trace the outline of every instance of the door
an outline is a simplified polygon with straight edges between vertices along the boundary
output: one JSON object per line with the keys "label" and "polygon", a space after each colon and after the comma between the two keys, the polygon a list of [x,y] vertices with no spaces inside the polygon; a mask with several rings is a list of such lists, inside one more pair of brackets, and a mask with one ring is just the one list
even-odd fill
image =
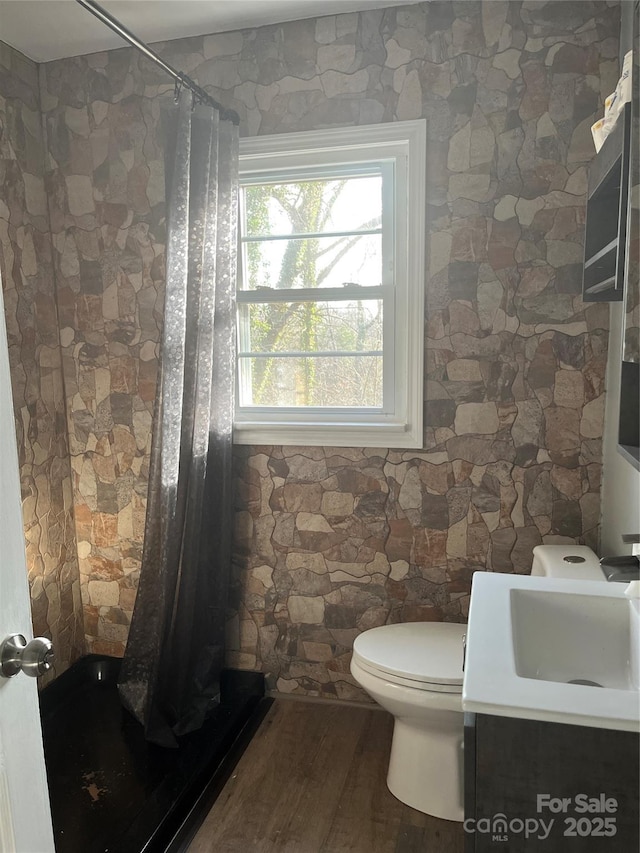
{"label": "door", "polygon": [[[52,853],[54,846],[41,732],[36,679],[20,673],[9,679],[0,676],[0,853]],[[20,497],[20,487],[2,289],[0,285],[0,642],[9,634],[22,633],[28,641],[33,638]]]}

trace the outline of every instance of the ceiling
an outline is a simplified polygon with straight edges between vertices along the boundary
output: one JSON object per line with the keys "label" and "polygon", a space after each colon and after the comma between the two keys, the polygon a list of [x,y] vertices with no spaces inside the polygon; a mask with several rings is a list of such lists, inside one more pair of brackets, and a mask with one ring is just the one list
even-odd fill
{"label": "ceiling", "polygon": [[[406,4],[417,0],[105,0],[101,5],[147,43],[300,19]],[[0,0],[0,39],[36,61],[41,62],[121,47],[124,42],[73,0]]]}

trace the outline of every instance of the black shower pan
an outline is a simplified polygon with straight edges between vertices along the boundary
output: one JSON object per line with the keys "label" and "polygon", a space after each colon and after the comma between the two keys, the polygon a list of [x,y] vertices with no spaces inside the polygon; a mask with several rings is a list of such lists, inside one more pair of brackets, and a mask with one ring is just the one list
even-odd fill
{"label": "black shower pan", "polygon": [[145,742],[141,726],[120,705],[117,688],[120,659],[92,655],[84,657],[40,693],[40,706],[56,849],[57,853],[162,853],[184,850],[198,823],[203,819],[272,701],[264,697],[263,674],[230,670],[224,671],[221,685],[222,701],[199,731],[180,737],[178,749],[166,749]]}

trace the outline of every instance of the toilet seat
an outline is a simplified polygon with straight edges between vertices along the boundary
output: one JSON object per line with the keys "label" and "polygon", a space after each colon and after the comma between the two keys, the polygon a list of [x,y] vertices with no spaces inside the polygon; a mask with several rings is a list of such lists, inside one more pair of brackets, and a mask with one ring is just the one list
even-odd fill
{"label": "toilet seat", "polygon": [[420,690],[461,694],[463,677],[462,665],[463,657],[463,637],[467,626],[453,623],[414,622],[382,626],[371,629],[358,636],[354,642],[353,659],[362,669],[375,676],[390,682]]}

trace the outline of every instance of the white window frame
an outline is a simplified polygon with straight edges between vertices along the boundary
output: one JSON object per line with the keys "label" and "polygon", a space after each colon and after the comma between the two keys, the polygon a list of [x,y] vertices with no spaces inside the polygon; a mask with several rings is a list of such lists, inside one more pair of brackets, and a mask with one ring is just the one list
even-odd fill
{"label": "white window frame", "polygon": [[[420,120],[246,138],[240,140],[239,176],[241,184],[290,176],[295,172],[382,163],[385,170],[393,169],[393,203],[382,206],[393,211],[394,249],[389,255],[395,268],[384,270],[382,288],[372,288],[371,298],[382,298],[379,292],[384,291],[384,370],[393,373],[392,385],[385,373],[385,398],[382,410],[345,408],[322,409],[241,407],[236,403],[234,438],[235,444],[417,448],[423,446],[424,283],[426,199],[426,121]],[[238,303],[251,301],[250,292],[238,290]],[[357,296],[368,299],[368,288],[358,288]],[[289,302],[292,291],[283,291]],[[355,295],[344,290],[343,298]],[[392,400],[387,391],[393,389]]]}

